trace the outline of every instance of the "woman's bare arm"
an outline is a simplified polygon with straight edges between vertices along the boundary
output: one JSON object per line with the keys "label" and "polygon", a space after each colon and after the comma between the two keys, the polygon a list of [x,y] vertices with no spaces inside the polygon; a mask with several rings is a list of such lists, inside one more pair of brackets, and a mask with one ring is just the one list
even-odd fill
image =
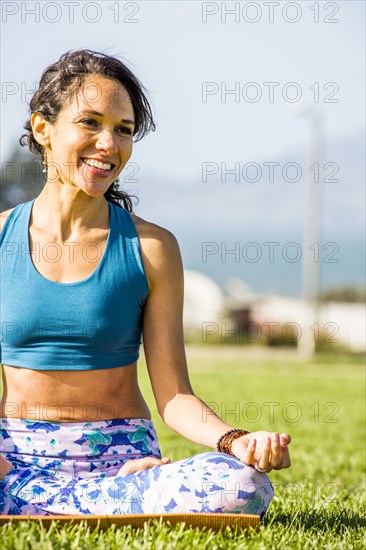
{"label": "woman's bare arm", "polygon": [[145,307],[143,325],[143,341],[148,370],[159,413],[168,426],[194,442],[215,448],[216,440],[231,427],[210,411],[207,415],[207,407],[194,393],[189,378],[185,353],[182,319],[184,286],[182,262],[178,244],[173,234],[162,228],[155,228],[155,237],[149,245],[148,259],[151,290]]}
{"label": "woman's bare arm", "polygon": [[[143,341],[148,370],[159,413],[167,426],[193,442],[214,448],[220,436],[232,428],[217,416],[194,392],[190,383],[184,346],[183,323],[183,304],[184,286],[182,261],[178,244],[174,235],[165,229],[156,227],[154,237],[145,248],[150,284],[150,293],[145,307],[143,323]],[[243,462],[254,464],[260,460],[264,453],[269,469],[287,467],[290,463],[287,446],[291,439],[288,435],[262,431],[254,433],[236,440],[235,453]]]}

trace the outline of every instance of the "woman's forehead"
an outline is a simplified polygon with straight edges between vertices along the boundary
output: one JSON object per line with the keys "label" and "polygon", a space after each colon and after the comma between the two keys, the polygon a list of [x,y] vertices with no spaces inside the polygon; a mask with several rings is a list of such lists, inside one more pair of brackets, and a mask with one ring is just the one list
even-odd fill
{"label": "woman's forehead", "polygon": [[131,99],[127,91],[121,83],[115,80],[97,75],[89,75],[85,80],[76,94],[71,99],[69,106],[73,112],[83,109],[87,109],[95,111],[105,110],[112,111],[121,111],[122,114],[129,113],[133,113],[133,107]]}

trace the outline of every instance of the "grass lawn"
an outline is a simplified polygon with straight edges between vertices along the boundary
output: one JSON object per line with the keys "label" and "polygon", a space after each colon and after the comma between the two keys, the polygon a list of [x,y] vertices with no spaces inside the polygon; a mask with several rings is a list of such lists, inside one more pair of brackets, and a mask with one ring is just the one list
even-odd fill
{"label": "grass lawn", "polygon": [[[54,524],[49,530],[43,529],[38,522],[24,522],[17,527],[10,525],[4,526],[0,535],[0,548],[24,550],[29,549],[158,549],[169,548],[229,549],[233,548],[278,549],[348,549],[365,547],[365,399],[364,368],[361,360],[352,360],[338,356],[318,358],[306,363],[290,356],[255,357],[221,346],[220,349],[208,348],[205,354],[187,349],[192,384],[196,394],[209,404],[229,424],[251,430],[264,429],[289,432],[292,436],[291,451],[292,465],[290,469],[271,473],[270,477],[275,489],[275,496],[261,525],[260,531],[245,533],[229,530],[219,533],[188,529],[181,525],[174,528],[156,523],[143,529],[111,528],[106,532],[91,531],[84,525],[69,525],[61,529]],[[190,442],[167,428],[155,412],[154,402],[142,358],[139,368],[141,386],[152,411],[163,454],[177,460],[208,449]]]}

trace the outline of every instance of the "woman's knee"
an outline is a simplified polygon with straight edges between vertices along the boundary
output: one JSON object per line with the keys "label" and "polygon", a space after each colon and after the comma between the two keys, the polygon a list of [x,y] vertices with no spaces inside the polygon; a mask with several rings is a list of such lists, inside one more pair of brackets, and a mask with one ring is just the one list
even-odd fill
{"label": "woman's knee", "polygon": [[243,465],[243,469],[234,472],[226,478],[222,478],[205,486],[209,497],[212,510],[219,510],[224,513],[242,513],[263,515],[267,509],[274,495],[272,484],[266,474],[253,471],[249,466]]}
{"label": "woman's knee", "polygon": [[201,476],[195,477],[200,486],[196,488],[202,495],[211,510],[235,513],[250,513],[263,515],[274,495],[272,484],[265,473],[259,473],[253,468],[244,464],[236,457],[217,452],[207,452],[189,458],[189,462],[193,470],[201,470]]}

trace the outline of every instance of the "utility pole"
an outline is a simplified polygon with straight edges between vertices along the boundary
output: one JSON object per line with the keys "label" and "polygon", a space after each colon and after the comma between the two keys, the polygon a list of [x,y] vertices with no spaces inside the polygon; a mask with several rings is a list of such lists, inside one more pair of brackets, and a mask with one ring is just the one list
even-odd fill
{"label": "utility pole", "polygon": [[322,122],[320,113],[313,108],[305,108],[303,113],[311,116],[311,146],[306,208],[304,220],[303,238],[302,293],[305,314],[302,335],[298,343],[298,350],[300,355],[305,358],[311,358],[315,351],[315,339],[319,326],[314,324],[319,322],[319,298],[321,251],[321,231],[323,188],[323,170],[324,144]]}

